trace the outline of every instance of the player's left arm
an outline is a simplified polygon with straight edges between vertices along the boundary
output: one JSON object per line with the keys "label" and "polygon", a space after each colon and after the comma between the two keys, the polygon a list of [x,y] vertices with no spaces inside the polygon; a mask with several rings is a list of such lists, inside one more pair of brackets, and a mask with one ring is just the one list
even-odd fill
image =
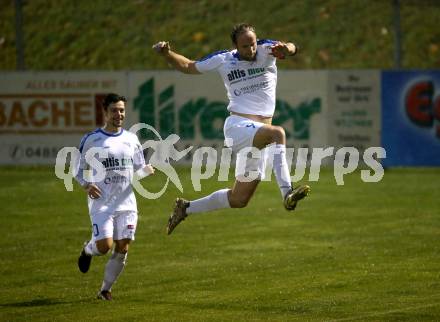
{"label": "player's left arm", "polygon": [[146,164],[143,153],[142,147],[138,139],[136,137],[136,142],[135,149],[133,157],[133,165],[135,173],[137,174],[139,178],[143,178],[150,175],[154,174],[155,170],[152,165],[148,164]]}
{"label": "player's left arm", "polygon": [[275,43],[275,44],[271,46],[271,51],[272,49],[271,55],[272,55],[280,59],[283,59],[289,56],[295,56],[298,52],[299,47],[295,44],[291,42],[283,42],[279,41]]}
{"label": "player's left arm", "polygon": [[146,176],[148,176],[154,174],[155,170],[151,164],[146,164],[142,169],[143,174]]}

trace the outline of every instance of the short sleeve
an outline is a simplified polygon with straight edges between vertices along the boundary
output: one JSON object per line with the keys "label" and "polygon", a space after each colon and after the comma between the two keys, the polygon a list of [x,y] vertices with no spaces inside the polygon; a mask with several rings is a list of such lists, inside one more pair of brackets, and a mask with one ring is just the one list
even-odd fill
{"label": "short sleeve", "polygon": [[85,180],[84,175],[84,170],[87,169],[87,164],[85,158],[86,153],[89,148],[88,140],[87,139],[95,132],[93,132],[84,136],[81,140],[79,148],[80,154],[80,156],[75,165],[75,178],[80,185],[84,187],[88,182]]}
{"label": "short sleeve", "polygon": [[274,56],[270,55],[271,51],[271,47],[277,43],[279,41],[268,39],[260,39],[262,40],[258,40],[257,43],[258,47],[262,49],[261,53],[262,52],[266,57],[273,58],[274,61],[276,58]]}
{"label": "short sleeve", "polygon": [[224,55],[222,55],[228,51],[217,51],[205,57],[200,60],[196,61],[195,65],[198,71],[201,73],[212,71],[217,69],[221,66],[224,61]]}

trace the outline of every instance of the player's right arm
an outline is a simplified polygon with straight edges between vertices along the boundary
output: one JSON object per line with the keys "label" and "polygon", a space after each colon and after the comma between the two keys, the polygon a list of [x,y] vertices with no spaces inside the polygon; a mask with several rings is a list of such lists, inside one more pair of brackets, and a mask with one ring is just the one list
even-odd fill
{"label": "player's right arm", "polygon": [[165,58],[170,65],[177,70],[183,73],[188,74],[200,74],[195,65],[196,63],[195,61],[191,60],[184,56],[172,51],[169,42],[165,41],[160,41],[152,47],[158,54]]}
{"label": "player's right arm", "polygon": [[89,183],[84,187],[87,192],[88,196],[93,199],[97,199],[101,197],[102,193],[98,186],[92,183]]}
{"label": "player's right arm", "polygon": [[85,189],[89,197],[93,199],[101,198],[102,193],[98,186],[93,183],[88,182],[84,177],[84,170],[87,169],[87,164],[85,159],[85,155],[89,147],[87,141],[88,135],[85,135],[81,141],[79,149],[80,153],[80,156],[75,177],[76,181]]}

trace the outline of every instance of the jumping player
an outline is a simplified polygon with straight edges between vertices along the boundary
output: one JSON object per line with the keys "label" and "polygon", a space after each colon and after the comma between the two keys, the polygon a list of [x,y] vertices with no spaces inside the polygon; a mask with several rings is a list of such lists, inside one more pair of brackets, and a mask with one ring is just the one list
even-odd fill
{"label": "jumping player", "polygon": [[[211,71],[217,71],[221,76],[227,91],[229,102],[228,109],[230,116],[225,120],[224,127],[225,143],[231,147],[233,152],[238,152],[244,148],[254,147],[263,151],[268,145],[274,145],[273,170],[283,198],[284,206],[287,210],[294,210],[299,200],[303,199],[310,191],[310,186],[304,185],[293,188],[291,183],[289,170],[285,155],[286,147],[286,137],[283,127],[271,125],[275,107],[277,74],[276,59],[294,56],[298,50],[297,46],[290,42],[285,42],[269,40],[258,40],[253,26],[243,23],[235,25],[230,36],[235,49],[216,52],[198,61],[191,60],[171,50],[169,42],[162,41],[154,45],[153,49],[178,71],[188,74],[199,74]],[[232,188],[219,190],[205,197],[192,201],[187,201],[178,197],[167,225],[167,233],[170,234],[178,224],[190,214],[210,211],[223,208],[242,208],[246,206],[254,193],[264,174],[264,157],[246,160],[245,172],[258,173],[258,177],[252,181],[243,180],[242,174],[237,172],[238,166],[236,168],[236,180]]]}

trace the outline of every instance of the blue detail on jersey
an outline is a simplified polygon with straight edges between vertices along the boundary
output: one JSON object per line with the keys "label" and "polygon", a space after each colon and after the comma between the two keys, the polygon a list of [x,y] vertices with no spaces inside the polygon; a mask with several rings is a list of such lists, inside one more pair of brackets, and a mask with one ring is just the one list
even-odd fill
{"label": "blue detail on jersey", "polygon": [[[257,40],[257,47],[258,45],[271,44],[276,44],[277,42],[278,41],[267,39],[260,39],[262,40]],[[232,53],[232,55],[233,57],[239,60],[241,60],[238,50],[234,50],[236,51]],[[257,51],[258,53],[258,48]]]}
{"label": "blue detail on jersey", "polygon": [[98,131],[103,134],[107,136],[115,137],[120,136],[123,132],[124,131],[122,128],[120,132],[116,133],[112,134],[114,133],[109,133],[104,131],[103,129],[99,128]]}
{"label": "blue detail on jersey", "polygon": [[124,131],[122,128],[120,132],[114,134],[105,132],[100,127],[92,132],[86,134],[81,140],[79,149],[80,153],[82,153],[85,143],[88,138],[89,137],[94,134],[101,133],[107,136],[116,137],[116,136],[120,136],[123,132]]}
{"label": "blue detail on jersey", "polygon": [[219,50],[221,51],[217,51],[210,54],[206,56],[199,60],[197,61],[200,62],[204,61],[206,60],[217,55],[218,55],[228,52],[228,50]]}
{"label": "blue detail on jersey", "polygon": [[96,133],[99,133],[97,132],[101,129],[97,129],[92,132],[87,133],[81,140],[80,143],[80,145],[79,150],[81,154],[83,149],[83,148],[86,141],[88,137]]}
{"label": "blue detail on jersey", "polygon": [[262,39],[257,41],[257,45],[270,44],[276,44],[277,42],[278,41],[267,39]]}

